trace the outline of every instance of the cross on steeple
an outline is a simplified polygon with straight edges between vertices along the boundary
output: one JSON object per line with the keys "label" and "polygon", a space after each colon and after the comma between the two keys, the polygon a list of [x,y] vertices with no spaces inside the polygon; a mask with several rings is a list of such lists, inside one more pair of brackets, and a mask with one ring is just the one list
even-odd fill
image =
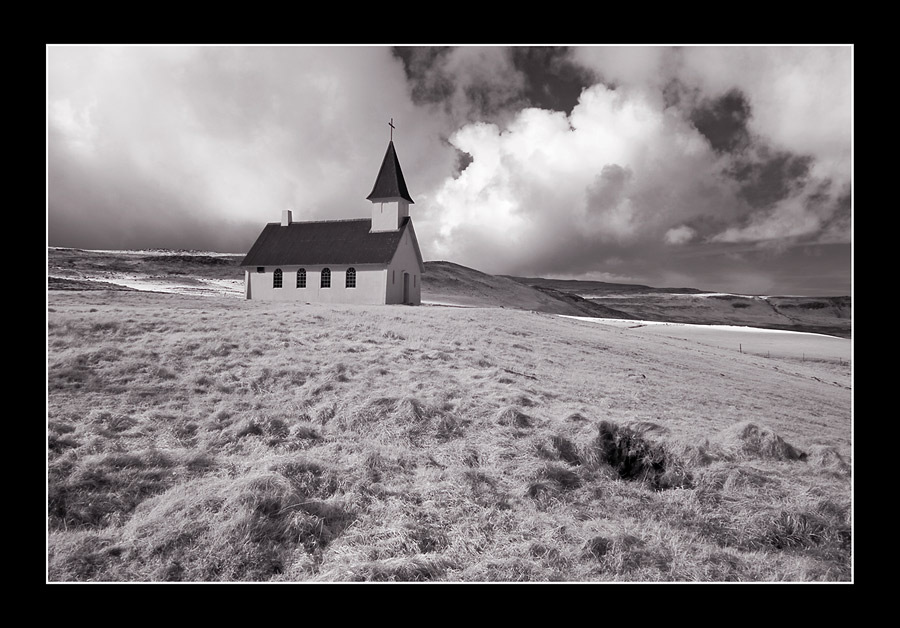
{"label": "cross on steeple", "polygon": [[395,127],[393,124],[393,120],[392,117],[388,125],[391,127],[390,135],[390,139],[392,142],[392,134]]}

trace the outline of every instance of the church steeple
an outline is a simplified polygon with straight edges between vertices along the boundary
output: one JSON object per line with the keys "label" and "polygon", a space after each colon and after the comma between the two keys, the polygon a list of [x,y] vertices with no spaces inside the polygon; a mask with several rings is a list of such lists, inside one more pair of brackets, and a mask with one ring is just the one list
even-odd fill
{"label": "church steeple", "polygon": [[365,198],[373,202],[392,200],[399,198],[403,199],[412,204],[415,204],[408,191],[398,158],[392,141],[390,141],[371,193]]}
{"label": "church steeple", "polygon": [[414,204],[405,182],[392,140],[393,122],[391,118],[391,137],[373,188],[371,192],[366,198],[373,203],[372,214],[372,231],[394,231],[400,228],[403,219],[409,215],[409,204]]}

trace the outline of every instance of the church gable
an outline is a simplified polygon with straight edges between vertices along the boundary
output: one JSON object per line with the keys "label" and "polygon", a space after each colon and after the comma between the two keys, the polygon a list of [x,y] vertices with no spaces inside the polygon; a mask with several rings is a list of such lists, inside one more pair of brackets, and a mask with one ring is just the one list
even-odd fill
{"label": "church gable", "polygon": [[420,275],[425,272],[424,261],[419,246],[412,221],[408,220],[403,229],[404,235],[401,239],[391,263],[393,265],[398,262],[398,258],[406,254],[406,249],[408,249],[408,257],[414,257],[414,264]]}

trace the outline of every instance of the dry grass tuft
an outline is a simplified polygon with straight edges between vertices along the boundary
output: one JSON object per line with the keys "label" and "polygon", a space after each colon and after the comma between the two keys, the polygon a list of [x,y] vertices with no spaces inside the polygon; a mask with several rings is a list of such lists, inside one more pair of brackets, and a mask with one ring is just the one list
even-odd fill
{"label": "dry grass tuft", "polygon": [[131,513],[135,507],[150,496],[162,492],[174,483],[175,475],[172,470],[174,463],[170,457],[154,448],[130,453],[116,452],[95,454],[84,458],[58,458],[48,469],[52,481],[48,489],[48,511],[50,528],[61,528],[85,526],[103,526],[120,520]]}
{"label": "dry grass tuft", "polygon": [[118,555],[118,549],[114,547],[116,536],[107,532],[92,530],[79,530],[65,533],[52,531],[48,535],[48,581],[87,581],[116,579],[105,574],[109,574],[111,561]]}
{"label": "dry grass tuft", "polygon": [[268,470],[278,473],[289,481],[297,495],[304,499],[314,498],[325,499],[334,495],[342,486],[339,474],[335,471],[319,463],[305,458],[301,457],[281,460],[271,465]]}
{"label": "dry grass tuft", "polygon": [[559,458],[571,465],[576,466],[582,464],[582,457],[574,443],[563,435],[556,434],[551,437],[551,443]]}
{"label": "dry grass tuft", "polygon": [[538,470],[533,480],[528,485],[526,492],[527,497],[534,501],[540,510],[545,510],[558,503],[563,502],[567,499],[565,494],[582,486],[582,479],[577,473],[565,466],[554,463],[545,463]]}
{"label": "dry grass tuft", "polygon": [[851,475],[851,466],[844,459],[834,447],[821,445],[817,445],[810,448],[807,460],[810,464],[814,466],[836,474],[836,475],[845,477]]}
{"label": "dry grass tuft", "polygon": [[[323,471],[315,463],[303,462],[276,464],[273,471],[258,472],[239,478],[211,478],[180,486],[144,503],[125,528],[123,537],[133,548],[132,560],[143,567],[152,580],[255,580],[271,578],[283,572],[289,556],[298,548],[309,553],[321,550],[352,521],[353,515],[339,504],[315,499],[330,496],[337,486],[332,479],[323,479]],[[207,552],[196,552],[197,547],[207,548]]]}
{"label": "dry grass tuft", "polygon": [[613,544],[611,540],[603,536],[595,536],[585,543],[584,550],[585,557],[589,556],[595,559],[600,559],[609,552]]}
{"label": "dry grass tuft", "polygon": [[720,461],[699,473],[696,485],[698,489],[711,491],[717,494],[724,493],[731,494],[738,491],[757,490],[776,482],[772,478],[758,469],[733,461]]}
{"label": "dry grass tuft", "polygon": [[807,454],[792,446],[770,428],[745,421],[731,426],[718,434],[714,444],[721,448],[727,454],[742,458],[760,458],[787,461],[796,460],[803,461],[807,459]]}
{"label": "dry grass tuft", "polygon": [[554,484],[564,491],[578,488],[581,484],[581,480],[577,473],[565,467],[551,463],[548,463],[541,469],[540,478]]}
{"label": "dry grass tuft", "polygon": [[533,423],[533,418],[522,412],[515,406],[508,406],[500,411],[496,417],[496,422],[501,425],[508,426],[513,426],[519,428],[524,428],[531,427]]}
{"label": "dry grass tuft", "polygon": [[690,487],[693,479],[682,462],[669,452],[664,445],[650,442],[631,428],[619,426],[609,421],[601,421],[598,427],[598,435],[593,443],[593,451],[598,460],[612,467],[621,479],[643,482],[655,489],[679,488]]}
{"label": "dry grass tuft", "polygon": [[345,572],[325,572],[318,578],[327,581],[363,581],[386,582],[421,582],[435,580],[444,575],[447,571],[458,567],[455,561],[441,556],[416,555],[414,556],[403,556],[372,561],[357,565]]}
{"label": "dry grass tuft", "polygon": [[753,519],[750,527],[751,531],[748,545],[753,548],[781,550],[790,550],[816,548],[844,552],[848,552],[850,548],[851,528],[842,516],[820,511],[798,510],[780,510],[773,513],[762,513]]}
{"label": "dry grass tuft", "polygon": [[670,429],[657,423],[649,421],[630,421],[623,424],[623,426],[631,430],[644,438],[665,436],[671,433]]}
{"label": "dry grass tuft", "polygon": [[290,436],[294,439],[302,441],[307,440],[317,441],[322,439],[321,434],[313,427],[307,424],[296,424],[290,428]]}
{"label": "dry grass tuft", "polygon": [[399,425],[409,425],[416,426],[425,419],[430,417],[432,413],[417,399],[412,397],[406,397],[397,401],[388,417]]}

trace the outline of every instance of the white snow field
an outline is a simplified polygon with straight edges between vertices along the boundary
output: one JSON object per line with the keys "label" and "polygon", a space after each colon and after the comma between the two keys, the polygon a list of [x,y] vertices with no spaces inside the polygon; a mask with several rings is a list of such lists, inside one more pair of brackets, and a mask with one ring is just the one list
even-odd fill
{"label": "white snow field", "polygon": [[559,315],[565,318],[618,327],[630,332],[698,343],[762,356],[785,357],[804,359],[848,361],[852,359],[852,340],[820,334],[782,330],[775,330],[743,326],[719,325],[706,325],[613,319]]}

